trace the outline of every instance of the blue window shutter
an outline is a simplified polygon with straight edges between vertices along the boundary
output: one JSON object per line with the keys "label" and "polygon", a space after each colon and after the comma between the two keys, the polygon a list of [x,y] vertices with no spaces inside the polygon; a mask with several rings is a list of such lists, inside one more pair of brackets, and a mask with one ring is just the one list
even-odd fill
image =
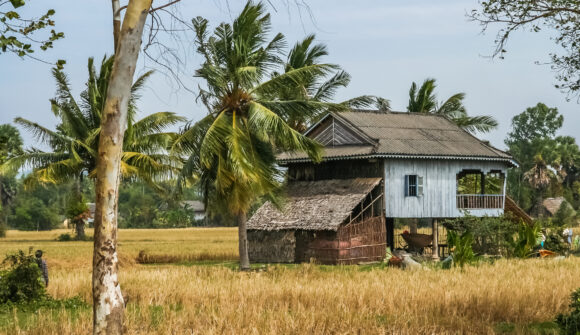
{"label": "blue window shutter", "polygon": [[409,176],[407,175],[405,175],[404,189],[404,193],[405,197],[409,196]]}

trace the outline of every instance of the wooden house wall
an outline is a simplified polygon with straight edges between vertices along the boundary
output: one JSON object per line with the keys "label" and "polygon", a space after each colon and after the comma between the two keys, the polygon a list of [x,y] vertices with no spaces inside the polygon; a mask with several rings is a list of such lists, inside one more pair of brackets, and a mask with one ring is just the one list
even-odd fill
{"label": "wooden house wall", "polygon": [[[384,161],[385,173],[385,194],[386,216],[396,218],[445,218],[462,217],[464,213],[457,209],[456,201],[457,189],[456,174],[465,169],[482,170],[485,174],[491,170],[500,170],[506,174],[507,168],[505,164],[500,162],[474,161],[431,160],[409,159],[390,159]],[[405,197],[404,189],[405,185],[405,175],[414,175],[423,176],[424,194],[419,197]],[[468,211],[472,216],[497,216],[503,214],[503,209],[481,209]]]}
{"label": "wooden house wall", "polygon": [[318,164],[308,163],[298,163],[288,164],[288,174],[289,180],[302,181],[337,179],[366,178],[384,177],[383,161],[379,159],[362,159],[360,160],[348,160],[323,162]]}

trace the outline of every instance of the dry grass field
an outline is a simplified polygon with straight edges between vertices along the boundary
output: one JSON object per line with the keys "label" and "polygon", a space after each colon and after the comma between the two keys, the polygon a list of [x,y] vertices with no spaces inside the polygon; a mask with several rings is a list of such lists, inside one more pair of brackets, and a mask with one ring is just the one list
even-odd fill
{"label": "dry grass field", "polygon": [[[127,334],[432,334],[488,334],[507,332],[514,334],[535,334],[554,333],[553,324],[548,323],[559,313],[566,311],[571,291],[580,285],[580,258],[555,259],[501,260],[491,264],[449,270],[429,269],[413,271],[367,266],[321,266],[309,264],[297,265],[261,266],[259,271],[240,273],[234,269],[237,245],[235,228],[210,228],[204,229],[148,230],[120,230],[121,286],[129,299],[126,312]],[[31,246],[45,250],[51,278],[49,293],[57,299],[78,296],[90,303],[90,286],[91,242],[55,242],[55,238],[64,231],[40,232],[23,232],[9,231],[7,238],[0,240],[0,255]],[[92,313],[89,308],[73,310],[41,310],[35,314],[13,313],[0,319],[0,334],[90,334]],[[177,264],[139,264],[134,261],[140,250],[146,250],[148,255],[173,256],[180,260]]]}

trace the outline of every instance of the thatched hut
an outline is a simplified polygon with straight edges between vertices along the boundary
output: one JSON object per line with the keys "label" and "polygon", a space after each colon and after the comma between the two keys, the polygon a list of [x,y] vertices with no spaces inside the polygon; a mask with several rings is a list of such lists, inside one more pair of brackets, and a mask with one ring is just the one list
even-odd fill
{"label": "thatched hut", "polygon": [[380,260],[384,257],[386,245],[386,228],[383,214],[382,178],[356,178],[354,179],[339,179],[293,182],[287,186],[287,197],[282,210],[277,209],[272,203],[266,203],[256,212],[248,222],[249,255],[252,262],[283,262],[290,263],[314,260],[324,264],[350,264]]}

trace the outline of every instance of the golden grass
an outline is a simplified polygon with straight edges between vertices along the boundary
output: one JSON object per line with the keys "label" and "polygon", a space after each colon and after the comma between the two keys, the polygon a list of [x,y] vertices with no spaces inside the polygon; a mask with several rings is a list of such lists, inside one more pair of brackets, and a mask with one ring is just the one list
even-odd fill
{"label": "golden grass", "polygon": [[[325,267],[308,264],[293,266],[271,266],[262,271],[243,273],[221,266],[142,265],[128,262],[122,266],[120,275],[123,291],[129,298],[125,322],[128,334],[379,334],[389,333],[402,334],[462,333],[485,334],[494,333],[497,324],[503,322],[516,324],[515,333],[530,333],[529,323],[549,321],[567,308],[571,291],[580,285],[580,260],[572,257],[564,260],[547,259],[505,260],[466,269],[405,271],[397,269],[367,268],[352,266]],[[79,296],[90,302],[90,242],[49,242],[55,233],[10,233],[8,240],[0,240],[0,253],[19,247],[26,247],[35,239],[34,246],[46,250],[51,273],[50,294],[57,298]],[[206,253],[236,252],[236,229],[209,229],[120,231],[121,258],[134,258],[142,248],[154,254],[190,255]],[[91,326],[91,310],[85,310],[76,315],[63,310],[52,313],[44,311],[33,317],[31,325],[18,328],[14,322],[4,330],[7,334],[89,334]]]}

